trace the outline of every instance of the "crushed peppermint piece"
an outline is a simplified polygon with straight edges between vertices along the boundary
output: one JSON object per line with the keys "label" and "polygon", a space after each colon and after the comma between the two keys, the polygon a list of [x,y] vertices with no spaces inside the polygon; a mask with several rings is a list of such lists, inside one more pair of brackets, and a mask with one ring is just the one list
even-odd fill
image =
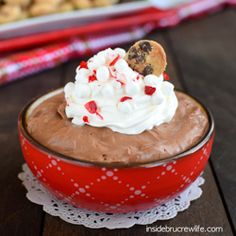
{"label": "crushed peppermint piece", "polygon": [[103,120],[103,116],[96,111],[98,110],[96,102],[93,100],[88,102],[84,105],[85,107],[88,111],[88,112],[92,114],[97,114],[95,115],[99,116],[99,118]]}
{"label": "crushed peppermint piece", "polygon": [[104,119],[102,115],[100,113],[96,112],[96,114],[102,121]]}
{"label": "crushed peppermint piece", "polygon": [[117,56],[110,62],[109,66],[114,66],[119,59],[121,57],[119,55]]}
{"label": "crushed peppermint piece", "polygon": [[97,105],[95,101],[93,100],[88,102],[84,105],[85,107],[88,111],[89,113],[93,114],[97,112]]}
{"label": "crushed peppermint piece", "polygon": [[88,79],[89,82],[92,82],[97,80],[96,76],[94,75],[90,75]]}
{"label": "crushed peppermint piece", "polygon": [[123,86],[125,85],[125,82],[124,82],[120,80],[115,80],[118,82]]}
{"label": "crushed peppermint piece", "polygon": [[109,73],[112,78],[116,78],[115,71],[115,70],[109,67],[109,69],[108,67]]}
{"label": "crushed peppermint piece", "polygon": [[121,102],[123,102],[127,100],[131,100],[132,98],[133,97],[125,96],[121,98],[120,101]]}
{"label": "crushed peppermint piece", "polygon": [[151,96],[156,90],[156,88],[151,86],[145,86],[145,93],[146,95],[150,95]]}
{"label": "crushed peppermint piece", "polygon": [[81,61],[80,66],[79,64],[80,68],[82,68],[88,69],[88,66],[86,61]]}
{"label": "crushed peppermint piece", "polygon": [[88,116],[83,116],[83,120],[85,123],[89,123],[89,121]]}
{"label": "crushed peppermint piece", "polygon": [[170,78],[166,72],[165,73],[164,71],[163,76],[166,81],[169,81],[170,79]]}

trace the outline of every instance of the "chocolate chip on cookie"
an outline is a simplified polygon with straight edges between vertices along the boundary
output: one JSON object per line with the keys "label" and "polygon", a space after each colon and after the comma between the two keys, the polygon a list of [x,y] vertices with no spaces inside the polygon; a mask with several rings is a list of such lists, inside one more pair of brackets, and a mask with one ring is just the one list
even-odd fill
{"label": "chocolate chip on cookie", "polygon": [[135,58],[136,56],[137,58],[137,49],[133,47],[134,48],[130,48],[128,56],[128,59],[131,60]]}
{"label": "chocolate chip on cookie", "polygon": [[152,74],[153,72],[153,67],[151,65],[147,65],[147,67],[146,65],[142,73],[144,76],[145,76],[149,74]]}
{"label": "chocolate chip on cookie", "polygon": [[152,48],[150,43],[147,41],[143,41],[139,43],[139,46],[144,52],[149,53],[150,52]]}
{"label": "chocolate chip on cookie", "polygon": [[136,71],[143,75],[154,74],[158,76],[162,74],[164,71],[167,63],[166,60],[166,55],[161,45],[154,41],[148,40],[142,40],[137,42],[128,50],[128,51],[125,58],[131,68]]}
{"label": "chocolate chip on cookie", "polygon": [[133,60],[131,59],[135,60],[136,63],[143,63],[145,60],[145,54],[141,51],[139,51],[135,48],[131,48],[129,53],[128,58],[129,60]]}

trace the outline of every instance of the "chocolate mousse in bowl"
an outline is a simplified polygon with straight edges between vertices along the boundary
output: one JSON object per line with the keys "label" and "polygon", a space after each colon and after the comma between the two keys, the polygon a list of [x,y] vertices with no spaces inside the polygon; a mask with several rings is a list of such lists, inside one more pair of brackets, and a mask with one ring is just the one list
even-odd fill
{"label": "chocolate mousse in bowl", "polygon": [[136,42],[127,52],[120,48],[103,50],[92,57],[86,62],[81,62],[76,71],[75,79],[64,87],[42,96],[29,103],[22,112],[19,118],[19,130],[22,149],[26,161],[33,173],[43,185],[59,198],[79,207],[97,211],[117,213],[144,210],[166,202],[185,190],[203,171],[209,157],[214,136],[214,123],[211,113],[198,101],[185,93],[174,90],[174,86],[165,72],[166,62],[166,55],[161,45],[153,41],[144,40]]}

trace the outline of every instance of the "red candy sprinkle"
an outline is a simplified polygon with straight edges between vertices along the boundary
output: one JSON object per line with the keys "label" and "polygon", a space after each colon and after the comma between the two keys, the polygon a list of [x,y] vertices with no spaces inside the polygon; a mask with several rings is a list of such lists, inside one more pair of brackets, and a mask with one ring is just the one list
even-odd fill
{"label": "red candy sprinkle", "polygon": [[87,62],[85,61],[81,61],[80,66],[79,64],[80,68],[83,68],[88,69]]}
{"label": "red candy sprinkle", "polygon": [[110,62],[109,66],[114,66],[117,61],[119,60],[120,56],[119,55],[117,56]]}
{"label": "red candy sprinkle", "polygon": [[124,102],[124,101],[132,99],[132,97],[126,96],[122,97],[120,100],[120,102]]}
{"label": "red candy sprinkle", "polygon": [[167,73],[164,72],[163,75],[165,80],[168,80],[166,81],[170,80],[170,78]]}
{"label": "red candy sprinkle", "polygon": [[145,86],[145,94],[150,95],[151,96],[156,90],[156,88],[154,87],[149,86]]}
{"label": "red candy sprinkle", "polygon": [[98,115],[100,118],[100,119],[104,120],[103,119],[102,115],[97,112],[97,105],[95,101],[93,100],[88,102],[84,105],[85,107],[88,111],[89,113]]}
{"label": "red candy sprinkle", "polygon": [[112,78],[116,78],[114,67],[113,69],[109,67],[109,69],[108,67],[109,73]]}
{"label": "red candy sprinkle", "polygon": [[85,123],[89,123],[88,116],[83,116],[83,120]]}
{"label": "red candy sprinkle", "polygon": [[92,100],[92,101],[87,102],[84,106],[85,106],[85,107],[88,111],[89,113],[93,114],[97,112],[97,106],[96,102]]}
{"label": "red candy sprinkle", "polygon": [[125,82],[124,82],[120,80],[115,80],[121,84],[121,86],[125,85]]}
{"label": "red candy sprinkle", "polygon": [[89,82],[92,82],[98,79],[96,77],[95,75],[90,75],[88,79]]}
{"label": "red candy sprinkle", "polygon": [[96,112],[96,115],[99,116],[100,119],[103,120],[103,116],[100,114]]}

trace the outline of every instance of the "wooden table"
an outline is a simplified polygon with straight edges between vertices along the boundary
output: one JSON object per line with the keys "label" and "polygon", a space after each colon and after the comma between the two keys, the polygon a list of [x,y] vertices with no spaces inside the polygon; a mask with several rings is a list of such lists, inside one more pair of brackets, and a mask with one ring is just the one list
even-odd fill
{"label": "wooden table", "polygon": [[[157,40],[162,43],[168,54],[168,72],[176,87],[184,90],[200,99],[212,109],[216,122],[216,139],[211,159],[204,174],[206,181],[203,187],[203,193],[201,198],[191,204],[188,210],[178,214],[176,218],[167,221],[155,222],[153,226],[165,225],[170,226],[189,226],[200,225],[204,227],[215,226],[223,227],[224,232],[220,235],[234,235],[236,225],[236,157],[235,153],[236,125],[236,19],[236,13],[234,9],[227,9],[221,12],[202,19],[184,22],[180,26],[166,30],[153,32],[146,38]],[[1,188],[0,201],[0,236],[33,236],[42,235],[47,236],[72,235],[146,235],[146,226],[135,226],[130,229],[116,230],[111,231],[104,229],[93,230],[80,226],[76,226],[66,223],[57,217],[53,217],[43,212],[42,207],[28,201],[25,196],[26,191],[17,178],[17,174],[21,171],[21,166],[24,161],[21,153],[17,135],[17,115],[25,103],[35,96],[57,87],[63,86],[67,81],[74,80],[75,69],[79,62],[77,60],[18,82],[13,83],[0,88],[0,148],[1,152],[0,171],[0,184]],[[217,235],[213,233],[205,233],[204,235]],[[125,45],[126,49],[131,45]],[[171,233],[167,235],[175,235]]]}

